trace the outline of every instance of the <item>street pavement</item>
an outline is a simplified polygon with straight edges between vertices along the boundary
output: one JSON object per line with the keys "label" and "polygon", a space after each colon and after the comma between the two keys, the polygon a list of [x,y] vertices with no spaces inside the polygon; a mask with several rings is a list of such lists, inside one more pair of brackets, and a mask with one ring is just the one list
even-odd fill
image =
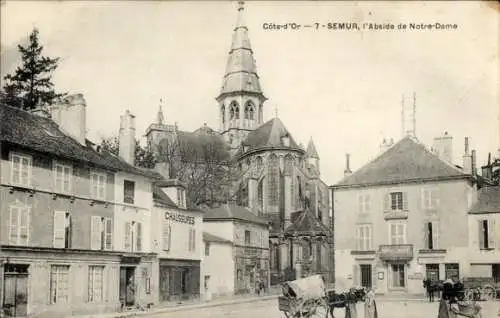
{"label": "street pavement", "polygon": [[[167,312],[148,315],[144,317],[157,318],[202,318],[206,317],[217,318],[275,318],[286,317],[278,309],[278,304],[276,299],[248,303],[225,305],[221,306],[178,311],[174,312]],[[377,302],[378,318],[437,318],[439,302],[430,303],[422,300],[404,301],[390,301],[382,300]],[[484,302],[480,303],[483,307],[482,318],[496,318],[500,308],[500,301],[486,303]],[[344,318],[345,314],[344,309],[335,309],[335,318]],[[364,318],[363,305],[361,302],[357,307],[358,314],[358,318]]]}

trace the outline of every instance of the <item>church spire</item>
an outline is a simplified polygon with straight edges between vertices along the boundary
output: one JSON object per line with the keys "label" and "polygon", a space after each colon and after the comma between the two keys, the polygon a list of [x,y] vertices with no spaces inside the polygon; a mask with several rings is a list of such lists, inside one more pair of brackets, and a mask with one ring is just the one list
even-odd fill
{"label": "church spire", "polygon": [[244,1],[238,1],[238,16],[233,35],[231,47],[229,54],[220,94],[217,99],[220,100],[225,96],[229,94],[240,93],[247,93],[259,95],[263,101],[265,99],[260,84],[255,62],[248,34],[248,29],[244,20]]}

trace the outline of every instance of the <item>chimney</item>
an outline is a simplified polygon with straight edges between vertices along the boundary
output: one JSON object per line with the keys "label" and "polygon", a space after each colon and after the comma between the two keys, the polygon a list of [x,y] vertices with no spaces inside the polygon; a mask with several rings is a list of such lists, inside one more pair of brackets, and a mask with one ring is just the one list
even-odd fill
{"label": "chimney", "polygon": [[476,150],[472,150],[471,153],[471,167],[472,175],[476,176],[477,175],[476,160]]}
{"label": "chimney", "polygon": [[164,177],[166,180],[170,179],[170,166],[168,162],[157,162],[155,165],[154,170]]}
{"label": "chimney", "polygon": [[344,171],[344,177],[347,177],[351,175],[352,173],[352,171],[350,169],[350,154],[346,154],[346,169]]}
{"label": "chimney", "polygon": [[120,117],[119,145],[119,156],[126,162],[131,165],[135,165],[135,148],[136,144],[135,135],[135,116],[133,115],[127,110],[124,115]]}
{"label": "chimney", "polygon": [[463,165],[462,163],[464,173],[469,174],[473,174],[472,160],[472,156],[469,152],[469,137],[465,137],[465,139],[464,146],[465,146],[463,158]]}
{"label": "chimney", "polygon": [[445,131],[443,136],[434,138],[434,143],[433,148],[440,159],[441,159],[450,163],[453,161],[452,144],[453,139],[451,135],[449,135],[447,131]]}
{"label": "chimney", "polygon": [[86,101],[81,93],[69,95],[55,105],[49,107],[50,116],[54,122],[56,122],[61,130],[76,140],[82,145],[86,145]]}

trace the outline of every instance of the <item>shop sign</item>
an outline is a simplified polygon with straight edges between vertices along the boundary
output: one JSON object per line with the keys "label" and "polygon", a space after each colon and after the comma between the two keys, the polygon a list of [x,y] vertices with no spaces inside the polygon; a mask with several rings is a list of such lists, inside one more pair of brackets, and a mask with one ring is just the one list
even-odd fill
{"label": "shop sign", "polygon": [[190,224],[194,224],[195,222],[195,220],[193,216],[189,216],[178,213],[175,213],[165,212],[165,218],[166,220],[170,220],[182,223]]}
{"label": "shop sign", "polygon": [[379,247],[380,259],[387,260],[408,260],[412,258],[413,256],[413,250],[412,245],[400,244],[402,245],[382,245]]}

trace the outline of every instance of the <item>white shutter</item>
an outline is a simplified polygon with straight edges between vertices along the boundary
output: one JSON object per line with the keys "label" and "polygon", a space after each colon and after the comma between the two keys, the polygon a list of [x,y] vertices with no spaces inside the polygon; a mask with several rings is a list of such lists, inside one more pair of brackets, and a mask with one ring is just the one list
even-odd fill
{"label": "white shutter", "polygon": [[97,250],[101,249],[102,243],[102,220],[100,216],[92,216],[91,219],[91,249],[93,250]]}
{"label": "white shutter", "polygon": [[488,220],[488,248],[495,248],[495,220],[490,220],[492,219]]}
{"label": "white shutter", "polygon": [[365,212],[370,212],[371,208],[371,195],[369,194],[365,194],[364,199],[364,206]]}
{"label": "white shutter", "polygon": [[402,198],[403,202],[402,203],[403,211],[408,211],[408,197],[407,192],[402,192]]}
{"label": "white shutter", "polygon": [[368,250],[372,250],[372,246],[373,236],[372,226],[370,224],[368,227],[368,244],[367,248]]}
{"label": "white shutter", "polygon": [[112,219],[108,217],[109,218],[105,218],[105,225],[104,223],[105,229],[105,249],[108,250],[112,250],[112,244],[113,246],[112,239],[112,232],[113,234],[112,225]]}
{"label": "white shutter", "polygon": [[129,222],[125,222],[124,227],[124,249],[127,251],[129,251],[131,247],[131,223]]}
{"label": "white shutter", "polygon": [[29,239],[30,215],[31,217],[31,207],[26,205],[25,204],[21,210],[20,208],[21,216],[20,214],[19,227],[19,240],[20,238],[19,244],[22,245],[28,245]]}
{"label": "white shutter", "polygon": [[137,251],[142,251],[142,223],[138,222],[136,224],[136,241]]}
{"label": "white shutter", "polygon": [[54,248],[63,248],[65,247],[66,221],[66,212],[64,211],[55,211],[54,214],[53,240]]}
{"label": "white shutter", "polygon": [[195,251],[196,249],[196,231],[193,227],[192,234],[193,237],[192,242],[194,243],[192,243],[193,245],[192,250]]}
{"label": "white shutter", "polygon": [[437,188],[433,190],[432,194],[433,198],[434,206],[435,209],[439,208],[440,204],[440,192],[439,188]]}
{"label": "white shutter", "polygon": [[483,220],[478,220],[478,229],[479,243],[479,247],[480,249],[484,249],[485,247],[484,233],[483,222]]}
{"label": "white shutter", "polygon": [[168,251],[169,251],[170,247],[171,235],[171,227],[169,223],[168,222],[164,222],[163,229],[163,250]]}
{"label": "white shutter", "polygon": [[18,226],[19,220],[21,216],[21,209],[17,206],[11,206],[10,209],[10,228],[9,226],[10,232],[9,241],[11,245],[15,245],[19,244],[18,241],[19,228]]}
{"label": "white shutter", "polygon": [[363,207],[363,196],[362,194],[358,194],[358,213],[362,213],[364,212]]}
{"label": "white shutter", "polygon": [[433,249],[439,249],[439,222],[437,221],[433,221],[432,224],[432,239]]}
{"label": "white shutter", "polygon": [[389,212],[391,209],[391,197],[390,193],[387,193],[384,200],[384,212]]}

